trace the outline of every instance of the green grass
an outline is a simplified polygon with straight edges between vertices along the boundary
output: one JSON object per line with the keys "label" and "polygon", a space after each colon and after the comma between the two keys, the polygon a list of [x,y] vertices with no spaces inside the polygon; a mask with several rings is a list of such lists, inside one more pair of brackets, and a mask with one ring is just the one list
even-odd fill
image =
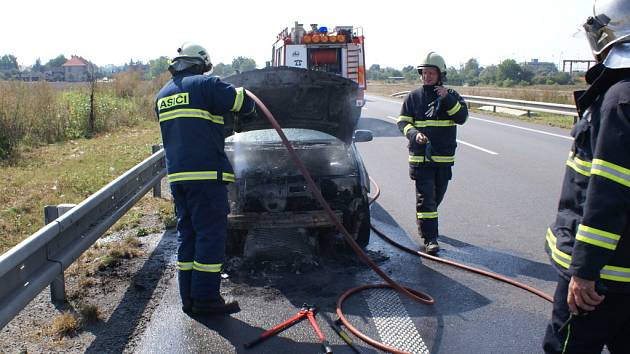
{"label": "green grass", "polygon": [[[89,139],[78,139],[63,143],[57,143],[21,151],[19,159],[10,163],[5,161],[0,167],[3,177],[3,182],[0,187],[0,254],[4,252],[43,226],[43,206],[67,203],[77,204],[132,167],[151,155],[151,146],[160,142],[158,122],[141,121],[134,127],[127,127]],[[114,226],[120,229],[136,225],[140,216],[150,212],[158,213],[161,208],[165,208],[171,203],[159,200],[147,202],[154,204],[146,211],[135,209],[128,217],[128,226]]]}

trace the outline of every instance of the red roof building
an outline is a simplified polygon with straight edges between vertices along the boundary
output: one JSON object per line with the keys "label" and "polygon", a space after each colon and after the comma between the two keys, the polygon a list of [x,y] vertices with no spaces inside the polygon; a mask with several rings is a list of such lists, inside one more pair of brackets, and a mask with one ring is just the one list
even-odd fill
{"label": "red roof building", "polygon": [[89,64],[86,60],[79,56],[72,55],[70,59],[65,62],[62,66],[64,69],[64,73],[65,81],[76,82],[83,81],[87,81],[89,77],[88,72]]}

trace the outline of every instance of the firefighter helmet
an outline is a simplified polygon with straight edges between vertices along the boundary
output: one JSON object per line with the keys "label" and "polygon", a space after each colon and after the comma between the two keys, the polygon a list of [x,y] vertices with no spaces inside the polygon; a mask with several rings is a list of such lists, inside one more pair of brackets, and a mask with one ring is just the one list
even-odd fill
{"label": "firefighter helmet", "polygon": [[595,0],[593,7],[593,16],[589,17],[583,26],[586,32],[586,35],[594,55],[597,60],[602,61],[606,56],[607,50],[617,43],[630,41],[630,3],[626,0]]}
{"label": "firefighter helmet", "polygon": [[183,62],[190,64],[202,64],[204,68],[204,72],[212,71],[213,66],[210,59],[209,55],[204,47],[200,45],[194,43],[188,42],[184,42],[182,46],[177,49],[179,55],[173,59],[173,63],[177,63],[178,61]]}
{"label": "firefighter helmet", "polygon": [[438,54],[434,52],[430,52],[424,57],[423,57],[420,63],[417,67],[418,73],[422,76],[422,69],[428,67],[433,67],[437,69],[439,73],[440,81],[445,80],[446,72],[446,65],[444,59]]}

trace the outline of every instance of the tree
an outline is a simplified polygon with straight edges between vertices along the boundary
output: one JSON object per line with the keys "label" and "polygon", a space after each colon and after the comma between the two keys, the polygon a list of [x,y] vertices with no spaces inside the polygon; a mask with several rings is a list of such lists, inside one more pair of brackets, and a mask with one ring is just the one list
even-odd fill
{"label": "tree", "polygon": [[218,63],[218,64],[214,66],[213,76],[214,75],[221,77],[225,77],[231,75],[235,72],[231,64]]}
{"label": "tree", "polygon": [[235,71],[242,72],[248,71],[256,69],[256,65],[255,60],[250,58],[240,56],[232,60],[232,66]]}
{"label": "tree", "polygon": [[13,55],[9,54],[7,55],[3,55],[0,59],[0,70],[18,70],[19,66],[18,65],[17,59],[18,58]]}
{"label": "tree", "polygon": [[169,62],[169,58],[168,58],[164,56],[160,56],[159,58],[151,60],[148,62],[149,68],[149,74],[151,78],[154,78],[159,76],[163,73],[168,70]]}
{"label": "tree", "polygon": [[479,76],[481,72],[481,69],[478,62],[476,58],[472,58],[467,61],[462,70],[461,73],[463,81],[473,86],[479,83]]}
{"label": "tree", "polygon": [[372,64],[368,70],[369,71],[380,71],[381,69],[379,64]]}
{"label": "tree", "polygon": [[506,59],[498,65],[497,70],[497,75],[496,80],[499,81],[511,80],[514,81],[520,81],[521,67],[517,64],[515,60],[511,59]]}
{"label": "tree", "polygon": [[554,74],[553,73],[552,77],[555,82],[556,83],[562,85],[566,85],[575,83],[574,82],[574,81],[570,74],[565,72],[558,72]]}
{"label": "tree", "polygon": [[512,59],[507,59],[498,65],[497,70],[497,82],[499,83],[503,82],[507,86],[512,86],[515,84],[530,84],[534,76],[534,72],[516,63],[516,61]]}
{"label": "tree", "polygon": [[44,66],[44,71],[51,70],[54,68],[60,68],[64,64],[68,61],[67,60],[64,55],[60,54],[56,58],[49,60]]}
{"label": "tree", "polygon": [[381,69],[379,64],[372,64],[368,70],[367,73],[367,79],[370,80],[379,80],[380,78]]}
{"label": "tree", "polygon": [[406,80],[412,82],[410,81],[414,81],[419,77],[417,73],[416,67],[409,65],[410,66],[406,66],[402,69],[402,73]]}
{"label": "tree", "polygon": [[44,68],[44,67],[41,63],[41,59],[39,58],[37,58],[35,63],[32,68],[32,71],[37,72],[41,72],[45,71]]}
{"label": "tree", "polygon": [[496,83],[497,79],[497,72],[498,70],[496,65],[492,65],[487,67],[482,70],[479,76],[479,79],[482,83],[487,84],[491,84]]}
{"label": "tree", "polygon": [[451,67],[447,69],[446,74],[446,80],[442,80],[452,85],[462,85],[464,81],[464,77],[463,76],[458,70],[453,67]]}

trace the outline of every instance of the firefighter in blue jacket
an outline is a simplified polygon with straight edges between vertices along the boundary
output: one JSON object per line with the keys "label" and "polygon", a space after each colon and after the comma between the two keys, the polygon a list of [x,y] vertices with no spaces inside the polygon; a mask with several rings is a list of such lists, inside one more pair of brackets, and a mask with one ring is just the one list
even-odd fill
{"label": "firefighter in blue jacket", "polygon": [[442,57],[434,52],[430,52],[416,68],[422,77],[423,85],[410,93],[404,101],[397,124],[399,129],[408,140],[410,175],[410,179],[415,180],[416,194],[416,216],[419,234],[423,238],[426,252],[435,255],[439,250],[438,239],[438,207],[445,195],[448,183],[452,176],[451,168],[454,164],[456,144],[456,124],[463,124],[468,116],[468,110],[464,101],[456,91],[443,87],[441,82],[446,80],[446,66]]}
{"label": "firefighter in blue jacket", "polygon": [[224,116],[232,112],[251,117],[255,115],[255,104],[245,93],[243,88],[236,88],[218,78],[204,74],[213,70],[208,52],[201,46],[191,43],[184,43],[169,67],[172,77],[159,92],[155,101],[165,153],[168,177],[176,208],[178,240],[178,279],[183,311],[195,313],[231,313],[239,310],[237,301],[225,301],[220,292],[221,269],[225,256],[225,247],[227,235],[227,215],[229,211],[226,184],[235,181],[234,173],[224,151]]}
{"label": "firefighter in blue jacket", "polygon": [[611,354],[630,353],[630,2],[626,0],[596,0],[593,7],[594,13],[584,25],[594,56],[598,62],[585,76],[589,86],[586,91],[576,94],[579,120],[571,131],[574,142],[568,157],[556,220],[547,231],[545,247],[551,262],[560,275],[554,297],[552,317],[546,331],[543,346],[546,353],[601,353],[605,344]]}

